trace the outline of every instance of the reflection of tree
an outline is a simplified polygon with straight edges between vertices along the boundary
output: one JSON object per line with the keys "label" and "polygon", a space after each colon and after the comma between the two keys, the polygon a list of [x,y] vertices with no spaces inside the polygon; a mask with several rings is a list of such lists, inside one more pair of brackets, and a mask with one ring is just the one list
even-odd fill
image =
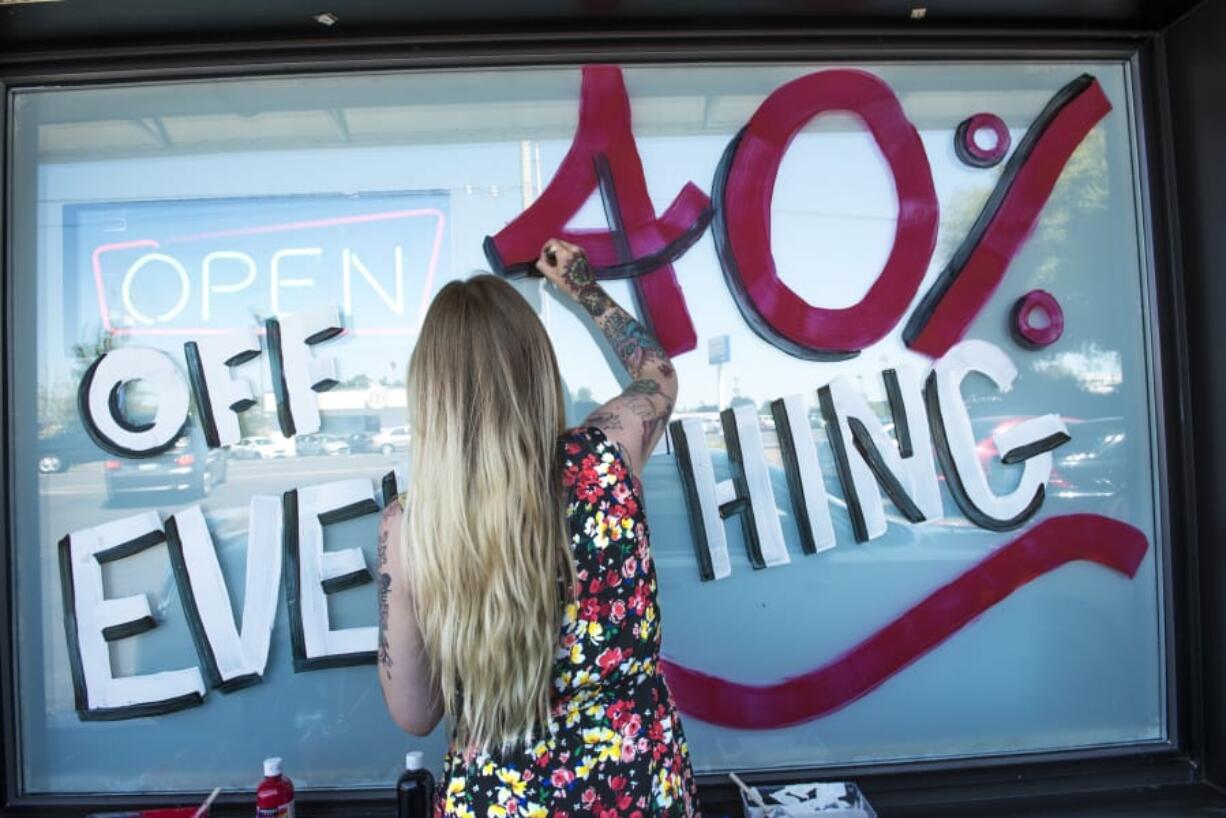
{"label": "reflection of tree", "polygon": [[120,346],[119,336],[99,327],[94,332],[93,336],[87,340],[78,342],[71,347],[70,351],[73,364],[74,382],[78,382],[88,368],[100,356],[114,350]]}
{"label": "reflection of tree", "polygon": [[[1019,395],[1011,405],[1018,411],[1050,411],[1050,407],[1079,406],[1082,413],[1093,414],[1093,400],[1113,394],[1119,383],[1119,353],[1092,340],[1111,328],[1103,316],[1129,287],[1129,281],[1120,282],[1115,270],[1102,269],[1119,255],[1102,243],[1118,240],[1110,208],[1111,190],[1105,129],[1100,125],[1091,131],[1070,157],[1037,221],[1034,231],[1019,252],[1025,256],[1025,269],[1008,270],[994,299],[996,317],[1007,315],[1015,299],[1035,286],[1050,290],[1060,303],[1067,327],[1075,332],[1081,347],[1070,350],[1067,334],[1065,342],[1025,357],[1031,367],[1045,377],[1042,391],[1030,394],[1030,403]],[[943,211],[939,262],[944,264],[962,242],[992,189],[985,186],[953,200]]]}
{"label": "reflection of tree", "polygon": [[360,389],[365,389],[370,387],[373,383],[372,379],[364,373],[359,373],[339,382],[340,387]]}
{"label": "reflection of tree", "polygon": [[394,361],[388,362],[388,373],[379,380],[381,384],[388,387],[397,386],[406,386],[406,380],[407,372],[403,369]]}
{"label": "reflection of tree", "polygon": [[[1108,209],[1110,190],[1106,154],[1105,132],[1097,127],[1086,138],[1069,160],[1051,197],[1041,215],[1034,235],[1031,240],[1043,260],[1037,270],[1035,284],[1050,288],[1063,278],[1076,277],[1087,273],[1100,263],[1092,243],[1084,240],[1088,236],[1107,234],[1100,220]],[[1081,301],[1091,298],[1090,288],[1072,287],[1063,296],[1077,295]],[[1083,240],[1079,241],[1074,231],[1080,233]]]}
{"label": "reflection of tree", "polygon": [[[1070,158],[1040,215],[1034,232],[1024,246],[1026,253],[1040,259],[1027,287],[1040,287],[1059,290],[1058,298],[1063,306],[1088,303],[1093,296],[1093,287],[1058,287],[1062,283],[1087,273],[1102,263],[1096,247],[1086,237],[1109,235],[1107,227],[1101,220],[1108,210],[1110,191],[1105,132],[1102,127],[1096,127],[1086,137]],[[985,185],[952,198],[943,208],[938,260],[945,264],[967,235],[993,189]]]}
{"label": "reflection of tree", "polygon": [[238,413],[238,419],[241,437],[248,437],[266,435],[272,432],[272,426],[269,414],[254,408]]}
{"label": "reflection of tree", "polygon": [[729,403],[730,408],[742,405],[755,406],[753,399],[742,394],[740,386],[740,377],[733,377],[733,395]]}
{"label": "reflection of tree", "polygon": [[[585,417],[598,408],[599,404],[594,400],[591,388],[586,387],[580,387],[573,393],[573,397],[569,399],[569,410],[577,419]],[[564,384],[563,387],[566,391],[567,395],[571,394]]]}
{"label": "reflection of tree", "polygon": [[41,384],[38,391],[39,438],[47,438],[59,433],[76,421],[77,415],[75,390],[61,383],[54,385]]}
{"label": "reflection of tree", "polygon": [[61,381],[51,384],[40,384],[38,391],[39,436],[44,438],[54,435],[79,422],[77,406],[77,390],[81,380],[91,364],[101,356],[117,348],[121,343],[118,336],[98,326],[88,338],[72,345],[69,350],[72,376],[68,382]]}

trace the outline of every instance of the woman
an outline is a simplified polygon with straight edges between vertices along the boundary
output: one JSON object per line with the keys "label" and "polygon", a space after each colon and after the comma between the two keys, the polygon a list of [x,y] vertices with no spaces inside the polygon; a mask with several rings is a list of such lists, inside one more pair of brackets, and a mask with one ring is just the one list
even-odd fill
{"label": "woman", "polygon": [[453,726],[436,808],[443,816],[695,816],[699,808],[684,735],[658,663],[660,635],[655,576],[638,476],[663,432],[678,392],[675,372],[664,350],[597,282],[581,248],[551,239],[535,264],[541,273],[591,315],[632,377],[630,385],[573,429],[565,430],[562,387],[552,346],[535,312],[509,284],[488,274],[448,284],[435,299],[424,321],[409,367],[412,474],[411,489],[385,511],[379,533],[379,678],[394,721],[413,734],[426,735],[446,714]]}

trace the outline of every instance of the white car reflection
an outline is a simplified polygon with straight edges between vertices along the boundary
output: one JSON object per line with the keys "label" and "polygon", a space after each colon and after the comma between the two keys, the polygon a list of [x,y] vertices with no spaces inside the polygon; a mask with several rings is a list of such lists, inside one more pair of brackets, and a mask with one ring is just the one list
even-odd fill
{"label": "white car reflection", "polygon": [[292,440],[282,438],[278,439],[267,436],[244,437],[230,447],[232,456],[241,459],[274,459],[288,457],[295,454],[295,448]]}
{"label": "white car reflection", "polygon": [[391,455],[394,451],[403,451],[408,449],[411,435],[408,426],[396,426],[379,432],[373,436],[372,444],[379,452],[385,456]]}

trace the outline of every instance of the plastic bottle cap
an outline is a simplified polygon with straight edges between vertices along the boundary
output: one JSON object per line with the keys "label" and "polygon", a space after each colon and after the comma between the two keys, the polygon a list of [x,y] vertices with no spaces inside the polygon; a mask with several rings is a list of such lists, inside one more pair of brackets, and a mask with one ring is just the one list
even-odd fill
{"label": "plastic bottle cap", "polygon": [[265,777],[270,777],[279,776],[282,771],[282,758],[278,757],[272,757],[264,760],[263,764]]}
{"label": "plastic bottle cap", "polygon": [[420,751],[408,751],[406,755],[405,765],[407,770],[413,771],[422,769],[423,763],[423,753]]}

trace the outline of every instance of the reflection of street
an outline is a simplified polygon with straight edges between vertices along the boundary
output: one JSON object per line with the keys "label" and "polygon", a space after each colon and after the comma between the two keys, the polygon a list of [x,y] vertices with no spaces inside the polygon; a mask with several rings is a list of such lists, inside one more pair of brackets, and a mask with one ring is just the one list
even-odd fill
{"label": "reflection of street", "polygon": [[40,494],[51,503],[64,496],[76,498],[72,505],[57,508],[56,519],[65,533],[75,528],[100,522],[96,510],[102,508],[142,509],[146,508],[171,509],[198,502],[207,509],[237,506],[245,509],[252,494],[275,494],[293,487],[363,475],[380,478],[396,464],[398,460],[377,454],[364,454],[335,458],[285,458],[269,460],[246,460],[231,458],[228,463],[226,480],[214,487],[210,496],[201,500],[171,492],[151,492],[139,494],[107,504],[102,463],[83,464],[60,474],[40,475]]}
{"label": "reflection of street", "polygon": [[[763,452],[767,461],[773,467],[782,468],[782,462],[776,430],[761,430]],[[709,433],[705,436],[708,447],[713,451],[726,451],[726,441],[721,433]],[[823,432],[815,428],[812,432],[815,443],[820,439],[824,444]]]}

